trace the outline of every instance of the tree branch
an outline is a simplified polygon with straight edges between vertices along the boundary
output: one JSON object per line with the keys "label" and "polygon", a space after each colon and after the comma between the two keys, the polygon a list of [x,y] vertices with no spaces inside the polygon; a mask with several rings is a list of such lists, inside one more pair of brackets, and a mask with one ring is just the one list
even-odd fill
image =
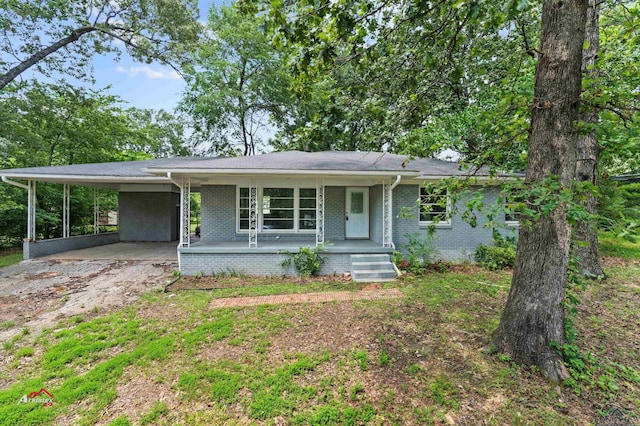
{"label": "tree branch", "polygon": [[68,36],[37,52],[8,71],[7,73],[0,75],[0,90],[18,77],[22,73],[46,57],[71,43],[76,41],[83,35],[97,30],[97,28],[92,26],[77,28]]}

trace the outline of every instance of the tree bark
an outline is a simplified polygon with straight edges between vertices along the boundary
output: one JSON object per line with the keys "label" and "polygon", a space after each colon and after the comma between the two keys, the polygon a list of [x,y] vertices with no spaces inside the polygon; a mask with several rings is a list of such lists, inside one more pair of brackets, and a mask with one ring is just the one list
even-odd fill
{"label": "tree bark", "polygon": [[[565,295],[571,235],[564,208],[559,207],[547,215],[543,215],[529,226],[520,227],[516,259],[510,293],[493,341],[496,350],[509,356],[517,363],[538,366],[543,374],[556,382],[568,378],[569,374],[556,350],[551,346],[552,342],[565,343],[563,302]],[[574,123],[578,120],[581,86],[582,45],[584,40],[587,0],[544,0],[542,10],[541,47],[536,72],[529,140],[528,162],[525,183],[528,187],[538,186],[545,177],[556,177],[563,188],[570,188],[575,173],[576,149],[578,134]]]}
{"label": "tree bark", "polygon": [[[597,229],[595,221],[591,220],[586,220],[575,224],[573,231],[573,253],[576,258],[579,273],[587,277],[595,278],[605,275],[600,263]],[[580,136],[577,145],[576,180],[583,182],[597,183],[598,166],[601,149],[594,130]],[[587,45],[583,52],[582,72],[592,79],[597,79],[598,73],[595,66],[599,48],[599,0],[589,0],[587,15],[585,38]],[[582,203],[586,211],[594,217],[597,213],[598,199],[590,192]],[[581,121],[591,125],[598,123],[599,116],[597,110],[591,108],[581,113]]]}
{"label": "tree bark", "polygon": [[76,29],[68,36],[37,52],[14,67],[10,69],[7,73],[0,75],[0,90],[1,90],[21,74],[41,60],[65,46],[76,41],[83,35],[90,32],[97,31],[97,27],[88,26]]}

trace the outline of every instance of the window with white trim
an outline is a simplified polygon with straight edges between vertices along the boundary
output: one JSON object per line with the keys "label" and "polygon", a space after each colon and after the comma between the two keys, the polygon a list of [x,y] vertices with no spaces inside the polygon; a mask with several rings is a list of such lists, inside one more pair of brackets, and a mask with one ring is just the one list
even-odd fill
{"label": "window with white trim", "polygon": [[505,212],[504,219],[506,224],[513,226],[519,225],[520,217],[521,213],[520,210],[523,204],[523,197],[513,196],[515,197],[505,197]]}
{"label": "window with white trim", "polygon": [[450,215],[451,211],[450,206],[450,202],[447,189],[429,189],[424,187],[420,187],[420,224],[427,224],[435,223],[442,224],[450,224]]}
{"label": "window with white trim", "polygon": [[[262,232],[313,232],[316,227],[316,188],[294,188],[264,187],[257,190],[258,219],[258,229]],[[245,231],[249,229],[249,189],[245,187],[238,187],[237,198],[237,231]]]}

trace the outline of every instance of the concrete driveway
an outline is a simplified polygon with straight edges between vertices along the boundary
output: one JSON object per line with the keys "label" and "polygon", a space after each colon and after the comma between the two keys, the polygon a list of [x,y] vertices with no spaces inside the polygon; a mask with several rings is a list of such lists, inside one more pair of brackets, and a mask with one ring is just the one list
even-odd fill
{"label": "concrete driveway", "polygon": [[172,242],[124,242],[77,250],[75,250],[54,254],[41,259],[66,260],[135,260],[177,262],[177,241]]}

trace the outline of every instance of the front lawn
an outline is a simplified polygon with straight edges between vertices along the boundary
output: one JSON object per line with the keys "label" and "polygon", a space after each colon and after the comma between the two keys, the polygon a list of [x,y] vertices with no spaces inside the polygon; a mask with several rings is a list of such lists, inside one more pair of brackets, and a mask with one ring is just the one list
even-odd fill
{"label": "front lawn", "polygon": [[9,249],[0,251],[0,268],[16,264],[23,260],[23,254],[21,249]]}
{"label": "front lawn", "polygon": [[[533,369],[520,368],[501,356],[487,353],[491,333],[496,327],[509,289],[509,272],[487,272],[474,267],[458,267],[451,272],[406,278],[394,284],[404,292],[404,299],[369,302],[351,302],[211,309],[212,292],[198,290],[148,293],[134,305],[113,313],[88,312],[84,317],[73,317],[35,337],[27,329],[0,350],[0,424],[201,424],[297,424],[301,425],[396,424],[537,424],[583,424],[595,421],[614,405],[640,414],[640,352],[636,336],[640,325],[640,265],[619,261],[607,268],[610,278],[608,282],[593,282],[581,297],[578,344],[584,352],[594,353],[599,363],[569,386],[551,385]],[[307,285],[315,291],[356,289],[354,284],[325,281],[313,283],[288,282],[271,286],[281,292],[296,292]],[[55,397],[52,407],[34,403],[18,404],[23,395],[45,388]],[[263,280],[243,278],[244,294],[266,294]],[[224,287],[215,295],[233,295]]]}

